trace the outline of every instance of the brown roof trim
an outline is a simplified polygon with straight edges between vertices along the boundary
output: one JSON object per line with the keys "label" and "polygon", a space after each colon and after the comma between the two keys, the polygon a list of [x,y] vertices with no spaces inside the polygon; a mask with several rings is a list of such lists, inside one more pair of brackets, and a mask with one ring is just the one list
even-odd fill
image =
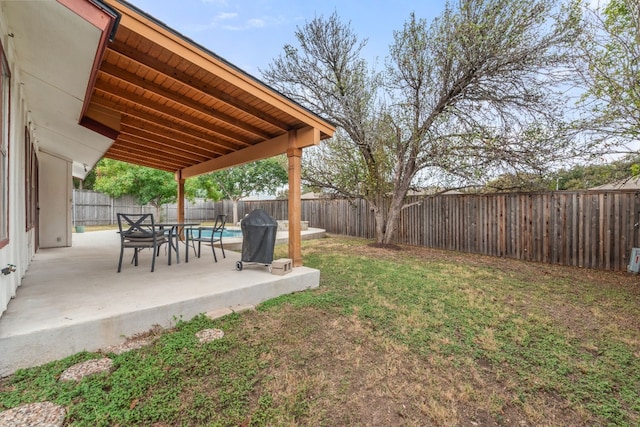
{"label": "brown roof trim", "polygon": [[80,125],[86,128],[102,135],[110,139],[114,140],[118,138],[119,132],[104,125],[88,117],[83,116],[80,121]]}
{"label": "brown roof trim", "polygon": [[114,19],[111,26],[108,39],[110,42],[114,40],[116,31],[117,33],[118,26],[121,16],[119,12],[101,0],[88,0],[92,3],[98,7],[102,10],[107,14],[113,17]]}
{"label": "brown roof trim", "polygon": [[82,110],[79,119],[81,125],[89,105],[94,87],[102,60],[106,51],[107,45],[114,35],[121,15],[111,7],[98,0],[56,0],[60,3],[96,27],[102,32],[93,63],[88,85],[85,93]]}
{"label": "brown roof trim", "polygon": [[248,73],[214,52],[172,28],[163,22],[144,11],[131,4],[125,0],[113,0],[134,11],[175,36],[218,61],[222,63],[226,66],[241,74],[255,83],[285,99],[289,102],[300,108],[317,119],[326,123],[333,127],[337,125],[288,97],[272,87],[268,85],[256,77]]}

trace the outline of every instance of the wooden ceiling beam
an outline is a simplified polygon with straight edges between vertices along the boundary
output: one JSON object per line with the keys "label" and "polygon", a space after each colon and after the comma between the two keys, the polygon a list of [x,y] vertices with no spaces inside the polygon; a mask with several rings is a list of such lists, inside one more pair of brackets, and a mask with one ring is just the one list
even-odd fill
{"label": "wooden ceiling beam", "polygon": [[[208,140],[159,124],[156,122],[149,122],[136,117],[124,114],[120,125],[127,126],[136,130],[134,133],[143,132],[148,139],[159,137],[161,141],[172,141],[171,146],[185,150],[193,150],[198,154],[210,157],[227,154],[234,151],[228,147],[220,148],[217,144],[213,144]],[[182,143],[182,146],[176,146],[175,141]]]}
{"label": "wooden ceiling beam", "polygon": [[154,124],[165,129],[164,133],[172,131],[181,134],[193,137],[195,140],[199,140],[204,145],[196,144],[193,145],[209,149],[212,145],[222,152],[233,151],[247,145],[246,143],[240,144],[236,140],[232,140],[203,127],[193,122],[188,122],[169,114],[154,112],[154,114],[148,112],[149,109],[142,106],[139,108],[126,107],[121,105],[124,101],[120,102],[105,98],[106,93],[101,91],[96,91],[92,100],[95,105],[111,109],[119,113],[122,121],[128,117]]}
{"label": "wooden ceiling beam", "polygon": [[108,63],[103,63],[99,72],[119,80],[129,85],[132,85],[183,106],[195,111],[206,115],[223,122],[228,125],[263,139],[270,139],[273,135],[236,117],[221,112],[211,107],[196,101],[192,98],[175,92],[144,78]]}
{"label": "wooden ceiling beam", "polygon": [[149,150],[132,144],[128,141],[118,139],[117,143],[113,145],[113,151],[125,156],[131,156],[132,159],[137,159],[142,158],[147,159],[151,162],[165,166],[169,170],[174,171],[181,167],[182,165],[191,163],[187,160],[182,160],[175,158],[169,158],[172,160],[167,160],[167,157],[156,151],[152,152]]}
{"label": "wooden ceiling beam", "polygon": [[[121,13],[116,40],[107,46],[92,87],[90,111],[94,120],[120,133],[114,133],[115,142],[104,156],[171,172],[184,178],[253,161],[317,143],[333,134],[334,126],[295,102],[207,50],[117,0],[103,0]],[[313,138],[303,137],[307,127],[313,131]]]}
{"label": "wooden ceiling beam", "polygon": [[128,132],[129,129],[123,129],[118,138],[120,140],[125,141],[141,148],[148,150],[149,154],[154,152],[167,154],[180,159],[191,162],[199,162],[216,157],[215,155],[210,155],[206,156],[197,154],[193,151],[177,148],[168,144],[164,144],[156,139],[148,138],[135,133]]}
{"label": "wooden ceiling beam", "polygon": [[[257,108],[245,102],[186,73],[168,65],[154,57],[147,55],[141,54],[141,52],[119,40],[116,40],[109,45],[109,50],[120,57],[125,58],[129,60],[181,83],[191,88],[209,96],[213,97],[231,107],[238,110],[251,115],[260,120],[284,131],[288,131],[289,127],[286,123],[271,116]],[[207,71],[208,76],[213,75]]]}
{"label": "wooden ceiling beam", "polygon": [[269,141],[246,148],[221,157],[187,167],[181,171],[181,176],[185,178],[189,178],[213,171],[225,169],[235,166],[279,155],[286,152],[289,145],[289,134],[283,134]]}
{"label": "wooden ceiling beam", "polygon": [[246,141],[245,138],[236,133],[201,119],[187,115],[169,106],[156,103],[142,96],[123,90],[115,91],[110,83],[99,80],[95,83],[94,88],[129,103],[136,104],[155,112],[174,117],[182,121],[193,123],[195,125],[226,137],[236,142],[237,146],[244,147],[253,145]]}
{"label": "wooden ceiling beam", "polygon": [[[307,109],[289,99],[250,75],[207,50],[178,34],[172,31],[161,23],[153,22],[141,16],[132,14],[123,6],[114,0],[106,0],[111,5],[122,12],[117,39],[122,40],[127,38],[129,34],[146,39],[146,44],[165,49],[169,54],[173,53],[184,61],[209,72],[224,81],[251,95],[277,110],[290,117],[293,120],[286,119],[288,123],[292,123],[290,128],[309,126],[320,129],[322,139],[332,136],[335,130],[334,126]],[[141,55],[148,54],[141,49]],[[166,55],[160,58],[166,59]]]}
{"label": "wooden ceiling beam", "polygon": [[135,153],[132,153],[126,149],[118,147],[116,142],[105,154],[104,157],[129,163],[167,171],[172,173],[180,169],[177,163],[170,163],[163,160],[154,159],[144,155],[139,155]]}

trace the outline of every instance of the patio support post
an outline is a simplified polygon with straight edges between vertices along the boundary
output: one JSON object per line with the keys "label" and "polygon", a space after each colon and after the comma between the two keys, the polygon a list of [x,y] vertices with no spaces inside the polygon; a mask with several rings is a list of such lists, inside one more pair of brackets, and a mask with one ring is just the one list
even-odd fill
{"label": "patio support post", "polygon": [[[182,174],[180,170],[175,173],[175,178],[177,182],[177,222],[181,223],[185,222],[184,213],[185,206],[184,205],[184,189],[185,179],[182,178]],[[169,220],[169,218],[166,219]]]}
{"label": "patio support post", "polygon": [[293,267],[298,267],[303,265],[301,251],[301,165],[302,149],[298,148],[297,139],[297,131],[293,130],[288,132],[288,147],[287,151],[288,163],[288,183],[289,187],[288,200],[288,215],[289,231],[288,244],[289,258],[292,258]]}

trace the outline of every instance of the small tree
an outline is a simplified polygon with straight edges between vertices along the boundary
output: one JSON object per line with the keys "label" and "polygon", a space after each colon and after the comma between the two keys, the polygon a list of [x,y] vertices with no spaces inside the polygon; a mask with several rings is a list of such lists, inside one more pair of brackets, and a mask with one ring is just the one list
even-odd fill
{"label": "small tree", "polygon": [[224,197],[213,178],[212,174],[199,175],[199,176],[187,179],[185,183],[185,197],[192,202],[197,198],[202,198],[206,200],[219,201]]}
{"label": "small tree", "polygon": [[177,198],[177,183],[171,173],[146,167],[134,165],[110,159],[102,159],[97,166],[95,190],[116,198],[125,195],[132,195],[140,205],[150,204],[156,208],[156,218],[161,219],[161,205],[169,203],[174,203]]}
{"label": "small tree", "polygon": [[580,123],[580,128],[592,132],[591,136],[600,138],[604,144],[603,148],[608,154],[617,150],[622,152],[637,151],[637,147],[629,149],[624,147],[624,143],[637,142],[640,132],[640,5],[637,0],[610,0],[603,9],[588,12],[584,21],[585,30],[582,35],[579,45],[580,49],[579,66],[583,83],[587,90],[581,104],[590,112]]}
{"label": "small tree", "polygon": [[287,171],[283,163],[284,162],[282,158],[275,157],[254,162],[215,172],[208,174],[211,180],[216,183],[219,190],[226,197],[233,202],[233,225],[239,221],[237,203],[241,199],[255,193],[261,193],[276,194],[277,190],[287,183]]}
{"label": "small tree", "polygon": [[80,179],[75,177],[73,179],[73,184],[75,189],[86,190],[93,190],[94,188],[96,177],[96,169],[95,167],[90,171],[88,172],[84,179]]}

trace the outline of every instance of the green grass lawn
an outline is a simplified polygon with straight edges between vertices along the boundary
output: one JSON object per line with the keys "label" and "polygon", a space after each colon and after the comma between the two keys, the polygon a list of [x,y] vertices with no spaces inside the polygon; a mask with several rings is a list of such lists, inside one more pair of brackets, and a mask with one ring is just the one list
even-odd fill
{"label": "green grass lawn", "polygon": [[[321,270],[320,288],[271,300],[252,311],[212,320],[202,316],[159,334],[150,346],[113,356],[114,370],[73,383],[58,382],[61,372],[72,364],[103,355],[85,352],[41,367],[21,371],[0,381],[0,410],[26,403],[47,400],[66,406],[68,425],[107,426],[148,426],[201,425],[221,426],[482,425],[529,426],[640,425],[640,284],[637,276],[406,247],[399,251],[371,248],[367,241],[334,237],[303,243],[304,264]],[[225,338],[201,345],[194,334],[204,328],[222,328]],[[284,256],[286,247],[276,247],[276,257]]]}

